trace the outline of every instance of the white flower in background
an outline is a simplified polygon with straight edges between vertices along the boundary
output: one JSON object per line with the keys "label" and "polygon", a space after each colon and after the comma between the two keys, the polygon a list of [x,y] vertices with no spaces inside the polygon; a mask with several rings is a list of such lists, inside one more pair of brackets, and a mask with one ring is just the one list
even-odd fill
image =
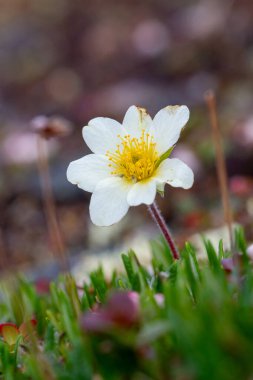
{"label": "white flower in background", "polygon": [[192,170],[181,160],[174,158],[168,158],[175,144],[179,138],[182,129],[189,119],[189,109],[185,106],[169,106],[159,111],[153,119],[147,114],[146,110],[132,105],[126,112],[122,125],[113,119],[101,117],[92,119],[83,129],[83,137],[86,143],[93,153],[71,162],[67,170],[67,177],[69,181],[85,191],[92,192],[90,207],[90,214],[92,222],[99,226],[109,226],[121,220],[127,212],[130,206],[136,206],[142,204],[150,205],[154,202],[157,191],[163,192],[166,182],[174,187],[180,187],[187,189],[192,186],[194,178]]}

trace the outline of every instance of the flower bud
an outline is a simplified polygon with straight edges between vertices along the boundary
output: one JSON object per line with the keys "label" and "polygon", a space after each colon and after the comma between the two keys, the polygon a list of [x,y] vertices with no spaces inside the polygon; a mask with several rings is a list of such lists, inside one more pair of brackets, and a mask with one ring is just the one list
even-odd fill
{"label": "flower bud", "polygon": [[95,311],[90,311],[85,313],[81,319],[81,327],[87,332],[100,333],[105,332],[115,327],[130,327],[138,324],[140,318],[139,311],[139,294],[135,292],[131,291],[128,292],[124,291],[120,291],[113,293],[108,302],[107,305]]}
{"label": "flower bud", "polygon": [[120,291],[114,293],[109,300],[107,308],[107,312],[108,312],[111,318],[117,325],[124,326],[130,326],[138,323],[139,319],[139,293],[132,291],[125,292],[127,291]]}
{"label": "flower bud", "polygon": [[61,117],[55,116],[48,117],[46,116],[41,115],[36,117],[32,119],[30,123],[31,127],[34,132],[39,134],[42,138],[48,139],[54,137],[62,137],[66,136],[70,134],[72,128],[72,124],[67,120]]}

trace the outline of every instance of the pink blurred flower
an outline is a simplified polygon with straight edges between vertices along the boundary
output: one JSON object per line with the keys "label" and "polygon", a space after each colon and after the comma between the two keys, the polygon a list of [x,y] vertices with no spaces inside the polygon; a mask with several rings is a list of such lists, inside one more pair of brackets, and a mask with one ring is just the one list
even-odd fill
{"label": "pink blurred flower", "polygon": [[227,18],[229,10],[229,7],[226,7],[222,2],[211,0],[204,0],[185,8],[179,15],[177,21],[180,25],[180,29],[183,30],[185,35],[189,38],[200,40],[207,38],[212,35],[214,35],[218,32],[223,28]]}
{"label": "pink blurred flower", "polygon": [[164,295],[161,293],[156,293],[154,297],[156,301],[159,306],[163,306],[164,304]]}
{"label": "pink blurred flower", "polygon": [[139,319],[139,293],[132,291],[127,292],[117,292],[113,294],[108,303],[107,307],[107,311],[110,318],[113,322],[121,326],[130,326],[138,323]]}
{"label": "pink blurred flower", "polygon": [[234,176],[230,179],[229,184],[230,191],[236,195],[241,196],[246,196],[253,192],[253,183],[252,179],[248,178],[244,176]]}
{"label": "pink blurred flower", "polygon": [[248,245],[247,252],[247,253],[250,259],[253,260],[253,245],[252,243],[249,247]]}
{"label": "pink blurred flower", "polygon": [[84,330],[88,332],[93,332],[98,333],[107,331],[115,327],[130,327],[138,325],[140,319],[139,298],[139,294],[135,292],[131,291],[119,291],[112,294],[106,306],[102,307],[94,312],[94,311],[86,312],[83,316],[81,320],[81,325]]}
{"label": "pink blurred flower", "polygon": [[[38,155],[36,140],[36,136],[32,133],[26,132],[21,132],[15,131],[8,134],[3,140],[1,150],[4,162],[8,164],[28,164],[37,161]],[[49,147],[49,155],[56,151],[57,146],[53,140]]]}
{"label": "pink blurred flower", "polygon": [[233,258],[224,258],[226,259],[222,259],[221,263],[225,272],[230,273],[232,272],[235,266],[235,264]]}
{"label": "pink blurred flower", "polygon": [[50,289],[50,280],[42,277],[42,278],[37,279],[35,282],[35,287],[38,294],[48,294]]}
{"label": "pink blurred flower", "polygon": [[170,47],[170,37],[169,32],[166,27],[161,21],[154,19],[148,19],[138,24],[136,28],[134,29],[132,37],[133,44],[139,53],[145,56],[155,56],[159,54]]}

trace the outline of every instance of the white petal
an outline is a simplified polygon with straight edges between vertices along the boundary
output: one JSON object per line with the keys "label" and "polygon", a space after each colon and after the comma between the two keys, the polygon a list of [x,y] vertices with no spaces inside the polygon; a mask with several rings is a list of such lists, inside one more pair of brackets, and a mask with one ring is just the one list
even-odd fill
{"label": "white petal", "polygon": [[131,106],[127,111],[124,118],[123,122],[123,126],[127,132],[129,134],[133,137],[140,137],[143,129],[144,129],[148,132],[149,129],[152,125],[152,120],[150,116],[144,108],[137,107],[135,106]]}
{"label": "white petal", "polygon": [[93,192],[98,182],[110,176],[111,168],[107,165],[109,165],[109,161],[106,156],[102,155],[89,154],[77,160],[70,163],[67,170],[67,177],[68,181],[86,191]]}
{"label": "white petal", "polygon": [[127,197],[127,201],[130,206],[136,206],[141,204],[145,204],[149,205],[153,203],[156,195],[156,181],[152,179],[148,180],[146,180],[135,183],[130,190]]}
{"label": "white petal", "polygon": [[110,118],[99,117],[91,120],[88,125],[83,128],[83,137],[86,143],[92,152],[99,154],[105,154],[109,150],[115,150],[118,143],[120,143],[119,135],[123,134],[124,136],[125,132],[120,123]]}
{"label": "white petal", "polygon": [[167,106],[156,114],[153,120],[153,126],[150,130],[150,133],[155,136],[156,146],[157,150],[159,154],[163,154],[178,141],[181,131],[187,122],[189,118],[189,110],[187,106]]}
{"label": "white petal", "polygon": [[185,189],[189,189],[193,184],[194,179],[194,175],[191,169],[183,162],[176,158],[171,159],[167,159],[163,161],[157,170],[156,174],[156,178],[159,182],[163,183],[165,182],[169,184],[174,187],[181,187]]}
{"label": "white petal", "polygon": [[98,226],[108,226],[118,222],[124,217],[127,212],[129,208],[127,201],[127,194],[131,186],[131,185],[119,177],[112,177],[101,181],[97,185],[91,198],[90,207],[90,216],[93,223]]}

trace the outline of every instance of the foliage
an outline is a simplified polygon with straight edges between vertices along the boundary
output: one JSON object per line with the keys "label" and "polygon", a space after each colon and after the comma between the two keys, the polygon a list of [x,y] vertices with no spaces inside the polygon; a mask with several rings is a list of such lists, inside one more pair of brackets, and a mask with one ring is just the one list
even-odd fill
{"label": "foliage", "polygon": [[[231,252],[224,252],[221,241],[217,252],[209,241],[205,242],[207,261],[199,262],[194,248],[187,242],[181,253],[182,257],[178,262],[173,262],[170,252],[162,240],[152,242],[153,256],[152,265],[148,269],[141,264],[133,251],[122,255],[126,273],[114,273],[110,279],[105,278],[102,267],[91,274],[89,282],[80,289],[70,275],[63,275],[55,282],[51,283],[49,294],[41,294],[35,291],[35,286],[22,278],[2,284],[1,299],[0,303],[2,324],[9,323],[18,326],[26,322],[26,333],[16,334],[21,329],[15,328],[16,344],[9,344],[3,334],[0,343],[0,369],[2,378],[7,380],[50,379],[68,380],[77,379],[131,379],[135,380],[162,379],[214,379],[218,380],[249,379],[253,377],[253,344],[253,280],[252,265],[246,253],[246,245],[242,230],[237,230],[235,235],[236,251],[233,256],[233,265],[231,270],[224,269],[223,262],[231,258]],[[35,319],[37,324],[28,323]]]}

